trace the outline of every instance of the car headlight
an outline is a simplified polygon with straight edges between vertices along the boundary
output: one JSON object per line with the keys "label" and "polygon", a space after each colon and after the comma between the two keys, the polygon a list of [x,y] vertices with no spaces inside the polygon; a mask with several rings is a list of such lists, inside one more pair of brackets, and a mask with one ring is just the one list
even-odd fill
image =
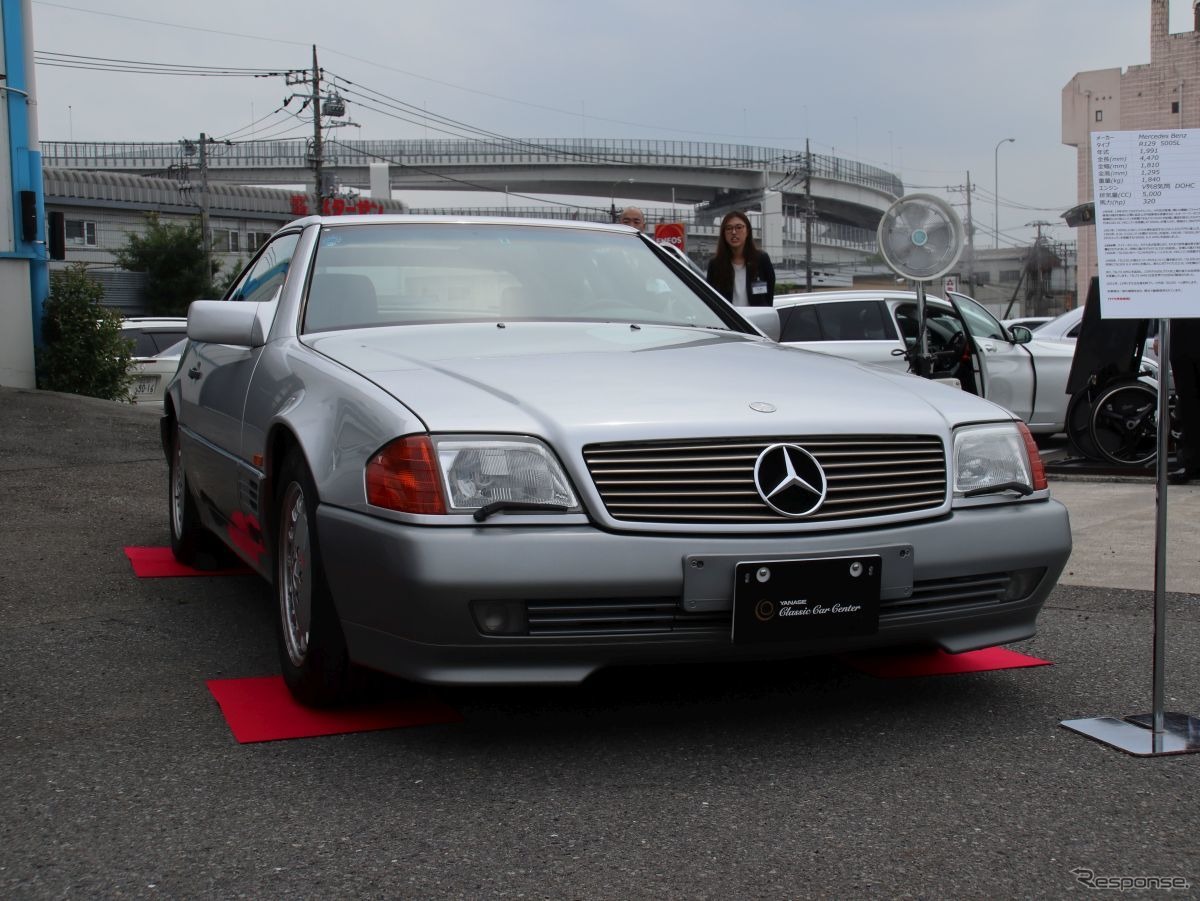
{"label": "car headlight", "polygon": [[544,507],[575,511],[580,507],[560,464],[544,444],[533,438],[498,436],[411,436],[393,441],[370,458],[365,476],[369,504],[408,513],[431,514],[473,513],[493,505],[505,505],[511,509]]}
{"label": "car headlight", "polygon": [[1020,422],[968,427],[958,430],[954,437],[954,489],[956,496],[969,497],[1012,490],[1024,496],[1047,488],[1044,466],[1035,442],[1026,425]]}

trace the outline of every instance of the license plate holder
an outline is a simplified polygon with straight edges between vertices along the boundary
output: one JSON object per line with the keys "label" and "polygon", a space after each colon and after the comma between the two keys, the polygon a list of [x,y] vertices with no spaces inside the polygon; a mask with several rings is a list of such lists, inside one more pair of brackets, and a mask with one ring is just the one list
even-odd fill
{"label": "license plate holder", "polygon": [[882,570],[882,559],[877,553],[789,560],[743,561],[734,566],[732,641],[736,644],[754,644],[848,637],[874,634],[878,631]]}

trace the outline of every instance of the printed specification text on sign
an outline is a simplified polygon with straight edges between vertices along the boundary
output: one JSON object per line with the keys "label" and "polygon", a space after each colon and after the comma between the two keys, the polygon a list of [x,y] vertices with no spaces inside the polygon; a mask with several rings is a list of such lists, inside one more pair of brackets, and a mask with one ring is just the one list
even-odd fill
{"label": "printed specification text on sign", "polygon": [[1200,316],[1200,130],[1187,129],[1172,131],[1095,132],[1092,136],[1093,184],[1102,315],[1106,318],[1167,318]]}

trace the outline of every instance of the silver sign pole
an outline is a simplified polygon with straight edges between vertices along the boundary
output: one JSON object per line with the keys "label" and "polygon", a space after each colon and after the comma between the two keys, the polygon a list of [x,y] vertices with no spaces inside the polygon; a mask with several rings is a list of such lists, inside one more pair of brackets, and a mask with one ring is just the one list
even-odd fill
{"label": "silver sign pole", "polygon": [[[1159,323],[1159,379],[1157,433],[1155,566],[1153,623],[1152,676],[1152,712],[1123,718],[1101,717],[1062,721],[1062,726],[1137,756],[1160,756],[1200,752],[1200,719],[1183,713],[1164,713],[1166,649],[1165,645],[1168,518],[1168,442],[1171,429],[1170,412],[1170,393],[1172,378],[1170,364],[1170,320],[1162,319]],[[1185,435],[1185,440],[1195,440],[1200,437]]]}

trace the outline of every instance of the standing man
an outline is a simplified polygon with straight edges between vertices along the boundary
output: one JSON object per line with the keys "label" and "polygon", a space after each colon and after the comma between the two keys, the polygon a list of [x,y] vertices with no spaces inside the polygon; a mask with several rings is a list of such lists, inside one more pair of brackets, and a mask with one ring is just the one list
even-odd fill
{"label": "standing man", "polygon": [[629,206],[624,208],[621,212],[618,220],[621,224],[633,227],[640,232],[645,230],[645,219],[643,211],[639,208],[634,206]]}
{"label": "standing man", "polygon": [[1200,319],[1171,319],[1170,330],[1170,364],[1174,379],[1176,395],[1176,416],[1180,434],[1176,449],[1176,467],[1168,472],[1168,481],[1173,484],[1185,484],[1200,477]]}

